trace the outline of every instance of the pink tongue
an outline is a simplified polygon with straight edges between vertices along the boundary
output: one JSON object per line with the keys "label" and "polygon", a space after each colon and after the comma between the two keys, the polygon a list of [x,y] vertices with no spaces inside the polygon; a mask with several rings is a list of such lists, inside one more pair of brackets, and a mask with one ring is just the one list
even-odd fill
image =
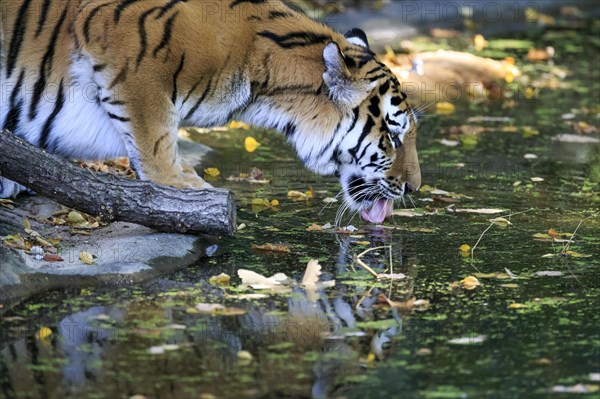
{"label": "pink tongue", "polygon": [[385,199],[381,199],[374,203],[374,204],[371,208],[363,210],[361,213],[362,218],[366,221],[372,223],[382,223],[385,219],[387,217],[391,216],[393,211],[393,202],[389,200]]}

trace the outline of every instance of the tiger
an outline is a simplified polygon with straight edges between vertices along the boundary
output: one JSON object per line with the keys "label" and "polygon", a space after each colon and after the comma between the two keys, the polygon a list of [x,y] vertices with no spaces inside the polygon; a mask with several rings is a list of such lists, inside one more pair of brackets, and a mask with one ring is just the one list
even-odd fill
{"label": "tiger", "polygon": [[[193,169],[181,164],[177,146],[178,129],[183,126],[212,127],[225,125],[235,119],[256,127],[274,129],[284,135],[308,170],[321,175],[338,176],[346,205],[369,222],[379,223],[391,214],[395,200],[420,188],[421,176],[416,144],[417,121],[397,78],[372,52],[365,32],[357,28],[343,34],[276,0],[0,0],[0,78],[1,86],[0,129],[11,132],[46,151],[79,160],[104,160],[127,156],[140,179],[184,189],[203,189],[211,187]],[[0,176],[0,197],[13,197],[25,188]]]}

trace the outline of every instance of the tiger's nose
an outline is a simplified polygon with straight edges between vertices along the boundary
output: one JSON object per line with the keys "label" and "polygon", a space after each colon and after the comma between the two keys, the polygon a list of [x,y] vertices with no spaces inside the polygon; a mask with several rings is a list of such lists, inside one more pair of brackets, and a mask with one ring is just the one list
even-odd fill
{"label": "tiger's nose", "polygon": [[412,193],[418,191],[418,189],[416,189],[411,185],[408,183],[404,183],[403,189],[405,194],[408,193]]}

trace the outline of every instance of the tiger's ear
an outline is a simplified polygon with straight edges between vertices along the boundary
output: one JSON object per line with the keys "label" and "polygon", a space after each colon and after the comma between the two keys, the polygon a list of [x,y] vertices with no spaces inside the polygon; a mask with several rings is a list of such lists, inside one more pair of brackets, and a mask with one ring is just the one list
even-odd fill
{"label": "tiger's ear", "polygon": [[366,34],[363,30],[356,28],[355,28],[345,33],[345,38],[350,42],[355,45],[361,46],[366,48],[369,49],[368,39]]}
{"label": "tiger's ear", "polygon": [[324,82],[328,86],[330,98],[338,104],[354,107],[360,104],[367,96],[372,88],[366,81],[353,76],[348,67],[344,55],[341,51],[337,43],[333,42],[325,47],[323,55],[325,66],[325,71],[323,75]]}

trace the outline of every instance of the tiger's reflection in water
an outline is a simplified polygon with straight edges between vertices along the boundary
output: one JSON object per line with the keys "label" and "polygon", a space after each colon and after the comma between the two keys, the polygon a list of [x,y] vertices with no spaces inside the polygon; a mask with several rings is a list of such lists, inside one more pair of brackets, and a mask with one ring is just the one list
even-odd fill
{"label": "tiger's reflection in water", "polygon": [[[177,289],[167,296],[158,294],[156,298],[111,306],[97,306],[64,318],[59,322],[51,346],[26,337],[11,343],[1,351],[9,373],[8,381],[15,392],[24,392],[39,384],[45,385],[47,392],[82,395],[91,392],[101,392],[111,398],[138,393],[153,398],[172,397],[177,398],[198,397],[198,392],[223,397],[328,397],[350,377],[364,374],[368,358],[384,361],[393,349],[394,338],[403,334],[404,316],[394,310],[382,311],[376,307],[378,293],[390,294],[388,288],[355,287],[338,281],[335,288],[320,293],[316,301],[301,288],[295,288],[290,296],[259,301],[246,306],[244,302],[231,305],[245,308],[246,314],[235,317],[214,317],[187,313],[185,308],[202,298],[210,298],[196,292],[191,298],[186,293],[187,286],[171,281],[164,284]],[[391,290],[410,296],[415,271],[407,263],[414,264],[414,259],[402,255],[400,242],[395,242],[394,271],[409,274],[408,279],[395,283]],[[341,239],[336,274],[347,271],[356,247],[348,236]],[[42,372],[32,373],[27,363],[47,356],[62,359],[60,373]],[[383,329],[357,329],[357,322],[378,319],[395,319],[393,326]],[[363,259],[375,268],[384,271],[383,259],[389,259],[389,253],[383,250]],[[389,232],[372,230],[371,239],[375,246],[390,241]],[[238,359],[238,351],[249,351],[254,358],[249,365]],[[10,352],[26,356],[10,357]],[[394,300],[406,299],[395,295]]]}

